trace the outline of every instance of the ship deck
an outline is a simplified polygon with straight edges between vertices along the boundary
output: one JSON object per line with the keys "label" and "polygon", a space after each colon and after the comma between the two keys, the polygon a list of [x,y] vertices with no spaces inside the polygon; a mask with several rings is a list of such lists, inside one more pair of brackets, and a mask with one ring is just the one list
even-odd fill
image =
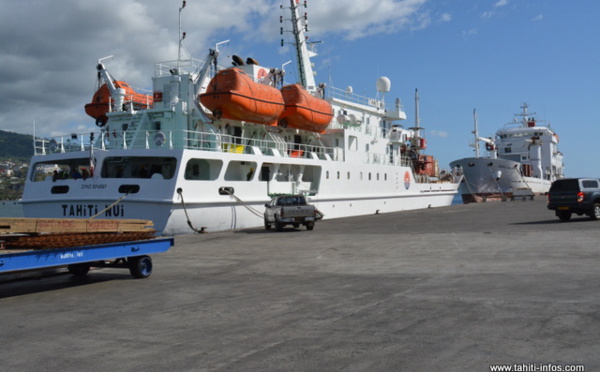
{"label": "ship deck", "polygon": [[153,259],[159,269],[149,280],[131,280],[128,273],[110,269],[93,270],[81,281],[59,271],[26,278],[0,280],[0,309],[4,340],[1,355],[5,370],[34,370],[43,365],[48,369],[69,371],[84,365],[87,371],[148,369],[156,371],[169,369],[218,371],[277,370],[396,370],[425,371],[488,370],[493,363],[578,363],[590,371],[600,368],[597,345],[600,341],[600,324],[597,320],[600,255],[597,251],[598,223],[583,217],[562,224],[547,207],[544,198],[522,201],[458,205],[448,207],[320,221],[313,230],[286,228],[280,233],[257,228],[239,231],[177,236],[172,250]]}

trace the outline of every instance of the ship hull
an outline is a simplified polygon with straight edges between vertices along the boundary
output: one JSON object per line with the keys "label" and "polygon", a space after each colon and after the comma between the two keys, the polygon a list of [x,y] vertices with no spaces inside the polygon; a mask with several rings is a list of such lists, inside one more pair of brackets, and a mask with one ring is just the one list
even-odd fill
{"label": "ship hull", "polygon": [[521,163],[505,159],[479,158],[471,157],[457,160],[450,163],[452,169],[459,168],[463,175],[463,180],[459,189],[463,202],[465,203],[512,199],[516,197],[522,197],[546,194],[551,186],[551,181],[532,177],[524,176],[521,171],[522,165]]}
{"label": "ship hull", "polygon": [[[172,176],[143,178],[126,177],[116,178],[105,172],[86,179],[45,180],[37,182],[29,182],[26,186],[22,203],[25,216],[51,218],[91,218],[98,214],[98,218],[129,218],[152,219],[156,230],[165,235],[194,233],[193,228],[209,232],[258,227],[263,225],[264,205],[273,193],[306,193],[309,199],[324,215],[326,219],[394,212],[451,205],[458,188],[458,183],[416,183],[409,167],[366,164],[362,165],[341,163],[318,159],[282,157],[278,159],[273,156],[190,150],[161,150],[154,153],[159,159],[174,157],[178,164]],[[217,164],[222,171],[211,179],[192,179],[188,163],[193,159],[202,159],[212,165]],[[96,160],[100,165],[108,156],[115,158],[121,155],[138,158],[146,152],[129,149],[105,154],[96,152]],[[258,172],[248,177],[241,163],[259,170],[269,166],[272,172],[269,181]],[[69,154],[58,154],[52,159],[53,155],[36,156],[32,160],[32,164],[42,161],[46,163],[59,162]],[[124,196],[124,185],[135,191]],[[87,157],[89,153],[69,155],[75,158]],[[361,178],[361,174],[373,176]],[[55,191],[69,189],[65,193]]]}

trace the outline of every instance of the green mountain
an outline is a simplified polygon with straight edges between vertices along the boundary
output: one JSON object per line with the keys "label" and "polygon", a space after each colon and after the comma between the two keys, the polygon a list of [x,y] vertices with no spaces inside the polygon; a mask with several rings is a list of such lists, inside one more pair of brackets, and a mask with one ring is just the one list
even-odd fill
{"label": "green mountain", "polygon": [[5,158],[20,158],[28,161],[33,154],[33,137],[30,135],[21,134],[10,132],[0,130],[0,159]]}

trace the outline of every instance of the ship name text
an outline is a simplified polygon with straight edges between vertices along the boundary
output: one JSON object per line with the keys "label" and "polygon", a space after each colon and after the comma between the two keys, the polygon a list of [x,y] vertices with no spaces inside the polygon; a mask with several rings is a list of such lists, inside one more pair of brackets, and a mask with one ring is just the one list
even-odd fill
{"label": "ship name text", "polygon": [[109,208],[109,204],[103,207],[96,204],[61,204],[62,209],[62,213],[63,217],[91,217],[97,215],[101,211],[106,209],[103,213],[103,217],[125,217],[125,209],[123,205],[115,205]]}

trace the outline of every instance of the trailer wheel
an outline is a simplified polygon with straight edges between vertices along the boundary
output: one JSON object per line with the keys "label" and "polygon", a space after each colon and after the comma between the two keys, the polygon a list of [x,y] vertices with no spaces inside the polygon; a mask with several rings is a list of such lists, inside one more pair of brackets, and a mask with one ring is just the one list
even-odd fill
{"label": "trailer wheel", "polygon": [[306,229],[310,231],[314,229],[315,222],[314,224],[314,222],[310,222],[306,224]]}
{"label": "trailer wheel", "polygon": [[137,278],[146,278],[150,276],[152,271],[152,267],[153,267],[151,258],[148,256],[139,256],[137,257],[132,257],[128,258],[129,268],[131,275]]}
{"label": "trailer wheel", "polygon": [[86,276],[92,266],[88,263],[80,263],[78,264],[74,264],[68,265],[68,272],[77,277],[82,277]]}

